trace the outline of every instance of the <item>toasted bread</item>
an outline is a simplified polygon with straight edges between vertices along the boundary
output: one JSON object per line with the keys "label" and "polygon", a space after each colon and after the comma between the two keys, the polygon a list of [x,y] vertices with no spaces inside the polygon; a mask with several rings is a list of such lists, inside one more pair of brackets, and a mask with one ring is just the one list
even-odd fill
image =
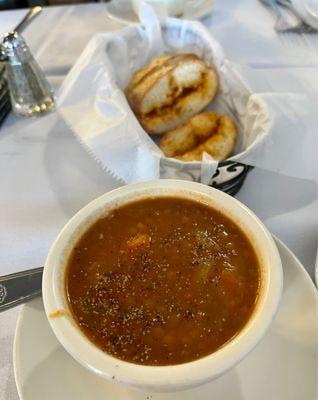
{"label": "toasted bread", "polygon": [[216,133],[204,142],[192,150],[185,153],[177,158],[183,161],[201,161],[203,153],[205,152],[211,155],[215,159],[219,161],[226,160],[233,151],[236,143],[237,137],[237,131],[236,127],[234,123],[229,116],[224,115],[219,118],[219,125]]}
{"label": "toasted bread", "polygon": [[172,104],[154,110],[150,113],[146,114],[137,114],[142,125],[149,134],[160,135],[170,130],[174,129],[201,111],[212,101],[216,94],[218,89],[218,76],[214,68],[206,68],[202,76],[200,84],[194,88],[188,88],[180,93],[180,95],[173,100]]}
{"label": "toasted bread", "polygon": [[172,104],[175,98],[179,96],[183,89],[198,86],[202,78],[202,74],[205,69],[205,64],[194,55],[190,54],[171,56],[169,58],[163,57],[153,60],[151,64],[142,71],[139,71],[133,78],[126,91],[126,94],[130,104],[135,113],[144,115],[162,107]]}
{"label": "toasted bread", "polygon": [[149,65],[135,73],[128,85],[125,91],[128,101],[135,114],[148,133],[153,134],[161,134],[178,126],[202,110],[215,96],[217,92],[219,83],[217,72],[214,68],[209,68],[194,54],[178,54],[176,55],[166,55],[153,59]]}
{"label": "toasted bread", "polygon": [[188,121],[179,127],[166,133],[159,143],[159,146],[167,158],[182,154],[191,150],[203,141],[207,139],[216,132],[217,126],[218,116],[216,112],[204,112],[193,117]]}
{"label": "toasted bread", "polygon": [[171,55],[163,55],[154,59],[145,67],[135,72],[135,73],[128,84],[125,90],[126,96],[129,96],[132,89],[141,82],[141,81],[146,75],[151,73],[153,70],[158,68],[165,64],[171,57]]}

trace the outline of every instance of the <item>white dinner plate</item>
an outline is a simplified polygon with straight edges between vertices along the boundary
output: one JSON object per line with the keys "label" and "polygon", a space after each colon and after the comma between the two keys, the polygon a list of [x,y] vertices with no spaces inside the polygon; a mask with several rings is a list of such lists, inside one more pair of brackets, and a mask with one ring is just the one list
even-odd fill
{"label": "white dinner plate", "polygon": [[81,366],[66,353],[54,336],[47,321],[41,298],[31,301],[23,307],[17,325],[14,346],[14,366],[16,383],[21,400],[174,400],[317,400],[317,379],[317,292],[309,276],[301,264],[285,245],[275,239],[282,259],[284,275],[284,290],[279,310],[268,333],[258,346],[240,364],[217,380],[203,386],[183,392],[159,394],[143,392],[120,386],[103,379]]}
{"label": "white dinner plate", "polygon": [[[109,17],[125,24],[130,24],[134,25],[139,24],[139,20],[132,7],[131,0],[112,0],[105,5]],[[208,15],[212,11],[214,0],[205,0],[200,2],[200,6],[193,8],[193,12],[191,12],[191,18],[187,19],[200,19]]]}

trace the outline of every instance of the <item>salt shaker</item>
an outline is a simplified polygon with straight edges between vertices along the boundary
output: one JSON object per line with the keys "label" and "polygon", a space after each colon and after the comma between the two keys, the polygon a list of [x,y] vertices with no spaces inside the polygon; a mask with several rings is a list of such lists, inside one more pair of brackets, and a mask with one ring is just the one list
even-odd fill
{"label": "salt shaker", "polygon": [[8,82],[12,107],[16,114],[24,116],[36,116],[54,109],[54,100],[53,93],[48,82],[39,66],[33,57],[28,47],[23,38],[17,31],[6,34],[3,40],[1,47],[0,60],[5,63],[6,71]]}

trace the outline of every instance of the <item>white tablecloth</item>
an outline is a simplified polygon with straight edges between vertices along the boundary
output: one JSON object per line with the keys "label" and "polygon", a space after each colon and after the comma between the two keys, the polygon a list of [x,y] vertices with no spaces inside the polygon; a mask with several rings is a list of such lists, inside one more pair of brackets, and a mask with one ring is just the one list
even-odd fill
{"label": "white tablecloth", "polygon": [[[56,112],[36,120],[19,120],[11,114],[0,131],[0,275],[43,265],[48,250],[52,241],[65,222],[85,204],[100,194],[118,186],[82,148],[56,114]],[[203,21],[224,47],[228,57],[242,65],[242,70],[257,91],[290,91],[318,93],[318,61],[317,38],[313,36],[300,39],[292,35],[282,40],[272,31],[273,19],[269,12],[255,0],[229,0],[217,2],[213,14]],[[257,214],[272,232],[288,245],[312,276],[317,247],[317,186],[314,182],[291,178],[262,170],[256,169],[251,172],[237,197]],[[56,89],[63,78],[93,34],[102,31],[120,29],[122,25],[107,17],[104,4],[90,4],[81,6],[53,7],[47,9],[26,29],[25,38]],[[17,400],[18,396],[15,388],[12,365],[12,347],[15,324],[19,309],[14,309],[0,315],[0,400]],[[0,12],[0,35],[11,29],[21,18],[25,11]]]}

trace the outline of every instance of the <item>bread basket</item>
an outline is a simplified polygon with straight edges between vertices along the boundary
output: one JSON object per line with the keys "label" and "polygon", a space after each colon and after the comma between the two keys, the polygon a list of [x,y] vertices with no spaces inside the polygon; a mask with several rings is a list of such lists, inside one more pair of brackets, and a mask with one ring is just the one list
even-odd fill
{"label": "bread basket", "polygon": [[[247,174],[253,168],[240,159],[242,153],[250,152],[252,143],[261,127],[246,124],[246,116],[249,100],[253,94],[230,61],[225,58],[221,47],[200,22],[169,18],[160,23],[150,7],[145,15],[141,15],[143,24],[139,26],[130,26],[116,32],[99,34],[93,37],[65,80],[58,95],[58,111],[84,147],[108,172],[125,183],[130,183],[157,178],[181,179],[204,183],[232,195],[236,194],[242,186]],[[130,107],[124,94],[124,90],[133,73],[145,65],[153,58],[166,53],[194,53],[209,65],[214,65],[220,74],[221,89],[215,101],[207,107],[207,111],[216,110],[221,114],[229,114],[238,126],[239,138],[233,156],[222,162],[218,162],[206,156],[202,162],[185,162],[165,157],[156,144],[143,129]]]}

